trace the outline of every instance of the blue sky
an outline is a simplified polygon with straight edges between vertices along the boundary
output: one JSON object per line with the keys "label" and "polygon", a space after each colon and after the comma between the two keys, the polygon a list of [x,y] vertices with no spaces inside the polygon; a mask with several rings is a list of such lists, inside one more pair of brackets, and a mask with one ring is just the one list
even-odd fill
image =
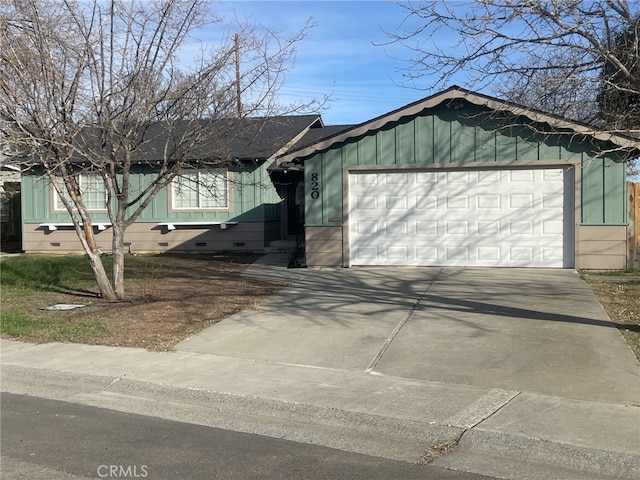
{"label": "blue sky", "polygon": [[299,30],[311,16],[316,24],[297,46],[297,54],[294,66],[286,75],[286,82],[279,95],[285,103],[295,98],[310,98],[331,95],[331,102],[326,110],[321,112],[326,125],[360,123],[427,96],[429,92],[398,86],[402,81],[401,69],[407,64],[393,57],[408,54],[396,46],[386,47],[373,45],[390,41],[384,31],[395,31],[405,17],[404,11],[400,6],[383,0],[371,1],[327,1],[321,0],[299,1],[245,1],[236,0],[222,2],[216,5],[215,10],[218,15],[236,15],[240,18],[251,16],[254,21],[277,31],[285,36]]}

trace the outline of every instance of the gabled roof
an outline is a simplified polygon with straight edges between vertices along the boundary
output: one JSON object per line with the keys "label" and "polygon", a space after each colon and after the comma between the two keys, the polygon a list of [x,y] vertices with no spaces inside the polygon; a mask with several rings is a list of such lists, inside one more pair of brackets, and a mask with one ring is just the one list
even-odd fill
{"label": "gabled roof", "polygon": [[236,134],[230,136],[229,146],[233,157],[237,159],[260,160],[267,159],[288,149],[314,125],[322,126],[321,116],[317,115],[302,115],[300,116],[285,116],[241,119],[240,123],[232,122],[233,127],[238,129]]}
{"label": "gabled roof", "polygon": [[378,117],[322,137],[309,145],[300,144],[287,152],[277,161],[286,162],[307,157],[317,152],[323,151],[337,144],[351,139],[360,137],[370,132],[382,129],[387,125],[393,122],[397,122],[403,118],[417,115],[423,111],[444,104],[453,104],[457,99],[474,105],[488,108],[495,111],[500,111],[527,118],[533,122],[541,124],[547,124],[553,130],[562,130],[591,137],[599,141],[612,143],[621,149],[628,151],[628,158],[634,158],[640,155],[640,140],[596,128],[592,126],[551,114],[479,93],[464,89],[458,86],[453,86],[441,92],[417,101]]}
{"label": "gabled roof", "polygon": [[[175,122],[159,122],[147,125],[145,129],[139,132],[139,147],[132,152],[132,162],[137,163],[154,163],[162,160],[166,149],[170,150],[180,143],[183,138],[193,135],[193,141],[188,141],[188,160],[220,160],[263,161],[281,155],[293,146],[312,127],[323,127],[320,114],[284,116],[233,118],[226,118],[211,120],[194,119]],[[84,126],[76,140],[75,149],[78,153],[74,157],[73,161],[82,163],[91,158],[91,151],[101,152],[105,148],[100,140],[100,131],[98,126]],[[37,165],[30,156],[24,154],[10,158],[11,164]]]}
{"label": "gabled roof", "polygon": [[[313,145],[327,138],[331,137],[352,127],[352,125],[343,125],[325,126],[317,124],[309,128],[306,132],[297,142],[293,143],[290,149],[287,149],[289,152]],[[274,171],[282,169],[287,170],[292,166],[287,161],[288,156],[283,152],[280,154],[269,168],[270,171]]]}
{"label": "gabled roof", "polygon": [[305,135],[299,141],[294,148],[299,149],[313,144],[321,140],[326,139],[344,131],[348,130],[354,127],[354,125],[330,125],[320,128],[315,128],[309,129]]}
{"label": "gabled roof", "polygon": [[189,156],[195,159],[207,159],[228,158],[238,160],[261,161],[277,156],[288,149],[313,126],[323,126],[320,115],[299,115],[293,116],[230,118],[219,119],[212,121],[202,120],[184,121],[175,125],[157,124],[151,127],[145,132],[145,136],[150,140],[141,151],[136,153],[136,161],[151,161],[161,159],[168,138],[178,139],[189,134],[191,130],[196,131],[201,138]]}

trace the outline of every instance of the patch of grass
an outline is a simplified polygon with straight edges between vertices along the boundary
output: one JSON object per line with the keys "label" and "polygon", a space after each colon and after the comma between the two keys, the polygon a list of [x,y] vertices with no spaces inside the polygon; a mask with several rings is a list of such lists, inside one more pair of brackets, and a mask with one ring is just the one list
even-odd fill
{"label": "patch of grass", "polygon": [[3,311],[1,317],[0,332],[11,337],[21,337],[37,340],[68,342],[76,342],[88,338],[108,333],[109,327],[105,323],[92,321],[70,322],[59,318],[34,318],[33,315],[25,313],[19,310],[14,309],[6,311]]}
{"label": "patch of grass", "polygon": [[[1,258],[0,263],[2,286],[0,293],[0,309],[2,320],[0,331],[1,336],[37,342],[58,341],[116,346],[141,347],[153,350],[170,350],[179,341],[241,310],[248,309],[260,309],[260,301],[283,286],[261,280],[244,277],[242,271],[262,255],[236,252],[207,254],[167,254],[127,256],[125,260],[125,284],[126,300],[119,302],[109,302],[99,297],[97,287],[87,259],[82,255],[62,256],[25,255]],[[45,311],[40,308],[58,303],[83,303],[88,307],[65,311]],[[111,268],[111,257],[103,257],[108,273]]]}
{"label": "patch of grass", "polygon": [[[3,258],[0,261],[0,280],[3,289],[13,289],[36,292],[41,291],[64,291],[85,290],[95,286],[95,280],[87,258],[81,255],[48,256],[34,255],[22,255]],[[105,259],[105,268],[110,269],[110,259]]]}
{"label": "patch of grass", "polygon": [[640,267],[636,267],[623,270],[614,270],[592,271],[582,271],[581,274],[587,277],[590,275],[605,276],[640,276]]}

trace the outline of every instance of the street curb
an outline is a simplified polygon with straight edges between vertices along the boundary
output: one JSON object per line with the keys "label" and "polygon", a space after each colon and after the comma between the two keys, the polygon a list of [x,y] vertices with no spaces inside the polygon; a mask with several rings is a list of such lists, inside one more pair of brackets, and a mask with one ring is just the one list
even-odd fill
{"label": "street curb", "polygon": [[65,372],[14,366],[2,366],[2,391],[87,405],[129,413],[156,417],[176,421],[324,446],[342,450],[411,463],[419,462],[430,446],[456,440],[464,430],[462,428],[304,404],[249,396],[226,392],[214,392],[203,389],[182,388],[133,380],[95,375],[81,375]]}
{"label": "street curb", "polygon": [[8,365],[2,367],[2,391],[76,403],[130,413],[312,444],[363,454],[415,463],[420,462],[424,454],[434,446],[448,444],[453,446],[452,450],[431,462],[434,466],[504,478],[537,479],[561,478],[565,480],[636,479],[640,476],[640,455],[584,448],[536,438],[484,430],[481,423],[468,429],[431,422],[422,422],[311,405],[194,388],[181,388],[119,377],[80,374]]}
{"label": "street curb", "polygon": [[545,478],[560,478],[564,480],[626,479],[633,480],[640,478],[640,456],[617,452],[590,449],[531,437],[484,430],[478,427],[464,432],[458,444],[458,448],[449,455],[440,458],[432,464],[446,468],[467,470],[471,465],[476,473],[504,478],[532,479]]}

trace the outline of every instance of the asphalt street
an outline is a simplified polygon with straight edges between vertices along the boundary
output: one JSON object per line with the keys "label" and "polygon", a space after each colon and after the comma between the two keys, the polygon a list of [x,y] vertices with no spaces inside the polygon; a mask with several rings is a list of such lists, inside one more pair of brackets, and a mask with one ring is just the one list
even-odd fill
{"label": "asphalt street", "polygon": [[367,479],[478,480],[492,478],[473,474],[452,471],[428,465],[414,464],[346,452],[325,447],[195,425],[41,398],[3,393],[1,399],[2,429],[1,434],[2,478],[8,480],[76,480],[106,478],[145,478],[150,480],[203,479],[260,479],[264,480],[277,479]]}

